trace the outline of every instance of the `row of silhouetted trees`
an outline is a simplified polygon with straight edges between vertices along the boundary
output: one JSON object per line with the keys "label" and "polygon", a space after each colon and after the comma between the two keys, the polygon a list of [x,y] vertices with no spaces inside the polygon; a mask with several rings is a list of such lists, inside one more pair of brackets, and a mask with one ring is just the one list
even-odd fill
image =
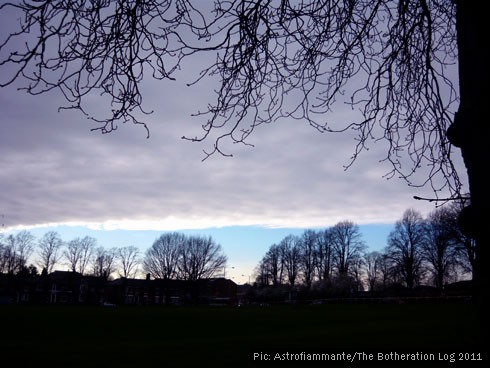
{"label": "row of silhouetted trees", "polygon": [[51,231],[44,234],[40,239],[36,239],[30,232],[23,230],[14,235],[4,236],[0,233],[0,273],[11,274],[27,273],[37,274],[39,269],[49,273],[56,269],[65,269],[85,275],[90,275],[108,278],[116,276],[130,278],[143,274],[150,274],[153,278],[170,279],[195,280],[220,275],[226,264],[227,259],[222,250],[221,245],[215,242],[211,237],[193,236],[187,236],[181,233],[166,233],[157,238],[149,249],[142,255],[137,247],[133,246],[105,248],[98,245],[96,239],[88,236],[75,238],[69,241],[63,241],[57,232]]}
{"label": "row of silhouetted trees", "polygon": [[[383,289],[390,285],[399,284],[411,290],[418,285],[431,285],[441,289],[448,283],[472,276],[475,259],[475,245],[473,240],[464,236],[459,230],[457,219],[460,209],[457,204],[438,207],[425,218],[418,212],[412,209],[406,210],[387,239],[386,247],[379,251],[371,251],[364,242],[358,226],[351,221],[344,221],[324,230],[305,230],[300,236],[288,235],[278,243],[271,245],[256,269],[255,281],[258,286],[277,286],[282,285],[311,287],[319,285],[348,284],[351,289],[373,291]],[[37,273],[39,269],[49,272],[62,268],[83,274],[106,277],[117,276],[130,278],[149,273],[154,278],[192,280],[221,275],[227,260],[220,246],[211,237],[191,236],[176,232],[162,234],[143,255],[136,246],[105,248],[97,245],[97,239],[87,236],[63,242],[58,233],[50,231],[37,240],[29,231],[20,231],[16,235],[0,236],[0,273],[16,274],[20,272]]]}
{"label": "row of silhouetted trees", "polygon": [[388,235],[386,247],[379,251],[370,251],[364,242],[359,227],[351,221],[344,221],[324,230],[305,230],[300,236],[288,235],[278,243],[271,245],[256,268],[255,280],[258,286],[302,286],[309,290],[312,286],[327,287],[347,287],[357,290],[379,291],[396,284],[411,289],[421,285],[430,285],[442,290],[446,284],[472,277],[475,258],[475,242],[460,232],[456,221],[461,207],[455,204],[438,207],[425,218],[414,209],[407,209],[400,220],[396,222],[394,230]]}

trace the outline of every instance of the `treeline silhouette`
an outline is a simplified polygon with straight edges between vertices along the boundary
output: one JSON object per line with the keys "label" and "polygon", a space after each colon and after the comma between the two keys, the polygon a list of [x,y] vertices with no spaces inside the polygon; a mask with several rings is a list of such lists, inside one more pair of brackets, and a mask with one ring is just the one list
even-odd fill
{"label": "treeline silhouette", "polygon": [[[155,305],[212,304],[227,305],[236,303],[237,285],[232,281],[223,278],[227,260],[220,245],[210,237],[198,236],[188,236],[176,232],[161,234],[142,257],[137,247],[133,246],[106,249],[97,245],[96,239],[88,236],[63,242],[57,232],[46,232],[38,241],[29,231],[21,231],[15,235],[9,235],[0,239],[0,304],[8,303],[49,304]],[[34,259],[36,263],[26,263],[30,259]],[[57,270],[62,265],[68,270]],[[39,274],[38,267],[42,269]]]}
{"label": "treeline silhouette", "polygon": [[[407,209],[400,220],[396,222],[394,230],[388,236],[386,245],[381,251],[370,251],[363,240],[358,226],[351,221],[342,221],[329,228],[317,231],[309,229],[304,231],[300,236],[289,235],[276,244],[272,244],[255,269],[254,286],[249,292],[249,299],[257,301],[278,301],[290,299],[314,299],[336,297],[403,295],[443,295],[450,292],[450,288],[456,288],[455,283],[462,280],[471,280],[475,261],[475,242],[461,233],[456,220],[462,206],[454,204],[438,207],[425,218],[415,209]],[[466,291],[470,291],[470,286],[465,285]]]}
{"label": "treeline silhouette", "polygon": [[[329,228],[321,230],[306,229],[300,236],[288,235],[278,243],[271,245],[256,268],[253,281],[242,298],[248,302],[270,300],[282,301],[296,299],[317,299],[333,297],[351,297],[367,293],[372,296],[401,295],[420,295],[423,288],[432,288],[432,294],[441,295],[448,291],[448,285],[461,280],[471,280],[475,261],[475,242],[460,232],[457,222],[461,207],[458,203],[438,207],[425,218],[417,211],[413,209],[406,210],[387,239],[386,247],[379,251],[371,251],[362,238],[359,226],[350,221],[342,221]],[[177,232],[164,233],[142,254],[137,246],[104,248],[98,245],[96,239],[88,236],[75,238],[69,241],[63,241],[57,232],[49,231],[37,240],[29,231],[20,231],[16,235],[0,236],[0,274],[34,276],[42,273],[49,273],[61,268],[83,275],[99,277],[108,281],[118,276],[127,279],[152,277],[161,280],[178,280],[193,281],[224,275],[227,259],[220,245],[210,237],[190,236]]]}
{"label": "treeline silhouette", "polygon": [[115,247],[107,249],[98,245],[96,239],[88,236],[75,238],[67,242],[63,241],[58,233],[54,231],[46,232],[38,241],[29,231],[23,230],[14,235],[5,236],[0,233],[0,274],[7,274],[11,275],[26,274],[35,275],[39,274],[39,269],[46,273],[50,273],[57,269],[64,268],[82,275],[89,275],[108,279],[115,277],[133,278],[150,274],[153,278],[191,281],[207,278],[221,274],[226,266],[227,258],[222,249],[221,245],[215,242],[211,237],[197,236],[188,236],[176,232],[162,234],[142,256],[137,246]]}

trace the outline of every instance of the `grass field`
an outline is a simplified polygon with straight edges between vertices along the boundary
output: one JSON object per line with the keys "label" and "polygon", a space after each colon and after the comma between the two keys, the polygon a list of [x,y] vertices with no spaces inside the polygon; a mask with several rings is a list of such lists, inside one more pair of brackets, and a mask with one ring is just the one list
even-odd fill
{"label": "grass field", "polygon": [[[142,307],[31,306],[0,306],[1,326],[1,342],[0,349],[2,358],[28,366],[93,367],[151,367],[186,366],[224,367],[268,365],[272,362],[253,360],[253,353],[296,351],[333,352],[347,350],[381,351],[426,350],[474,351],[478,339],[475,327],[477,323],[475,308],[470,304],[345,305],[318,305],[228,308],[224,307],[174,307],[170,308]],[[295,366],[309,366],[304,362]]]}

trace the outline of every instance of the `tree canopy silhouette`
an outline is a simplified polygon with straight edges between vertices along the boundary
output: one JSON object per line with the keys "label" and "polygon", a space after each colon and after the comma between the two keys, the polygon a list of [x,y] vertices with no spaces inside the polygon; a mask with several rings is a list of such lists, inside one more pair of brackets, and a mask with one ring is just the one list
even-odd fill
{"label": "tree canopy silhouette", "polygon": [[[195,112],[203,117],[203,135],[185,138],[199,142],[213,135],[212,149],[205,154],[231,154],[223,148],[225,141],[248,144],[248,138],[257,126],[284,118],[304,120],[321,132],[354,130],[357,136],[351,164],[364,149],[370,139],[386,142],[386,160],[391,163],[391,175],[399,175],[410,181],[415,171],[422,166],[429,167],[429,175],[418,185],[431,183],[436,193],[445,188],[458,196],[461,184],[451,158],[451,148],[445,133],[452,119],[457,101],[457,93],[451,73],[455,74],[457,57],[455,26],[455,5],[451,2],[402,1],[398,2],[365,0],[361,1],[217,1],[213,9],[209,2],[181,1],[131,1],[24,1],[18,4],[6,3],[0,9],[16,10],[24,17],[19,26],[2,44],[2,67],[9,71],[1,82],[3,86],[23,78],[27,92],[36,94],[59,88],[68,102],[67,108],[78,109],[100,124],[95,129],[104,133],[114,131],[119,123],[128,121],[146,126],[141,85],[145,76],[163,80],[172,78],[184,59],[198,53],[211,54],[196,81],[215,76],[219,79],[216,96],[205,111]],[[110,99],[110,108],[106,116],[93,116],[84,102],[92,93],[100,93]],[[359,121],[331,121],[329,114],[346,103],[358,112]],[[27,34],[34,36],[21,43]]]}

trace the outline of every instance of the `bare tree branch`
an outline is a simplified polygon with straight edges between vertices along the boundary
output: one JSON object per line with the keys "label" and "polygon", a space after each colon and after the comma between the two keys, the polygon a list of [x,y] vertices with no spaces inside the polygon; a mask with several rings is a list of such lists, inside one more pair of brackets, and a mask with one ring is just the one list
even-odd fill
{"label": "bare tree branch", "polygon": [[[152,112],[143,108],[143,94],[140,87],[145,77],[161,80],[172,80],[183,59],[204,53],[217,55],[209,65],[203,65],[195,84],[207,78],[218,80],[215,101],[194,115],[203,117],[203,134],[184,138],[196,142],[212,140],[211,149],[205,151],[205,158],[216,153],[231,157],[227,143],[251,145],[249,138],[259,126],[283,119],[296,119],[306,122],[320,132],[352,132],[357,136],[347,168],[372,144],[383,144],[386,161],[391,167],[385,177],[402,177],[412,186],[430,185],[436,196],[443,190],[459,197],[461,183],[452,160],[452,148],[445,135],[459,101],[453,77],[456,73],[457,53],[454,2],[449,0],[369,0],[271,1],[219,0],[211,10],[208,4],[190,0],[54,1],[34,1],[8,2],[0,5],[0,11],[22,15],[19,27],[0,42],[0,66],[3,70],[0,87],[22,80],[27,93],[38,94],[56,89],[62,92],[69,105],[61,108],[77,109],[100,125],[94,129],[106,133],[116,130],[119,123],[130,122],[143,125],[149,134],[144,116]],[[104,117],[90,114],[90,98],[98,94],[111,107]],[[333,113],[348,106],[352,109],[352,121],[331,121]],[[424,169],[424,179],[415,182],[414,173]]]}

